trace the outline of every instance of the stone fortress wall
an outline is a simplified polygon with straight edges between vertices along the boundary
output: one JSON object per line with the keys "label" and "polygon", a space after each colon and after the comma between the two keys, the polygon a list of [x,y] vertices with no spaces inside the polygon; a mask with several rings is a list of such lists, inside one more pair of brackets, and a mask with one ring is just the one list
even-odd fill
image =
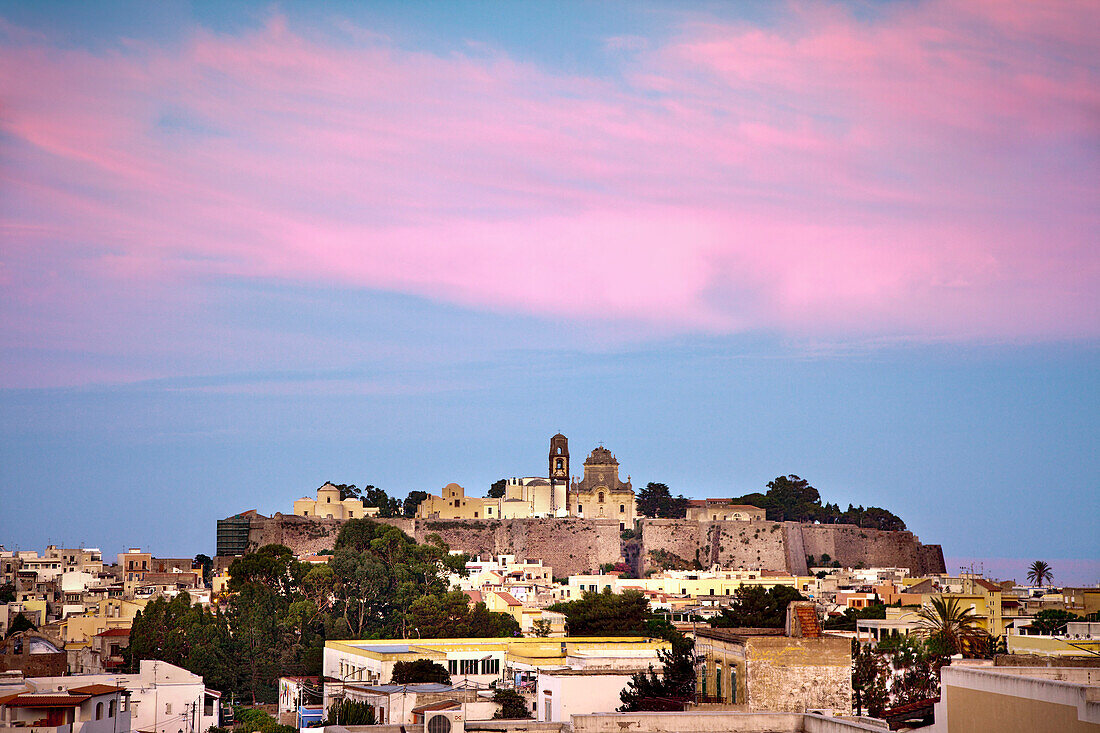
{"label": "stone fortress wall", "polygon": [[[913,533],[864,529],[851,525],[823,525],[762,521],[708,521],[644,519],[638,522],[641,533],[637,546],[623,546],[617,520],[562,518],[495,520],[375,519],[400,529],[421,543],[431,534],[438,534],[451,548],[475,555],[513,554],[521,558],[540,559],[553,568],[556,578],[598,570],[601,564],[623,561],[625,551],[643,573],[664,562],[691,568],[696,560],[705,568],[716,563],[725,567],[746,567],[806,573],[806,556],[827,554],[845,566],[907,566],[914,575],[946,572],[940,545],[922,545]],[[249,550],[274,543],[287,545],[298,555],[332,548],[343,521],[278,514],[273,517],[253,517],[249,534]]]}

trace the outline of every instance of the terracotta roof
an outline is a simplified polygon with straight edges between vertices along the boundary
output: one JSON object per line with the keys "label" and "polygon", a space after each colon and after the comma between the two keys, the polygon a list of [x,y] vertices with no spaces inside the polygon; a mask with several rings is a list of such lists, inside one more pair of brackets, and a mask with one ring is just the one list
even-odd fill
{"label": "terracotta roof", "polygon": [[1002,590],[1000,586],[981,578],[977,578],[974,582],[987,590],[996,591]]}
{"label": "terracotta roof", "polygon": [[77,707],[92,696],[84,694],[65,694],[47,695],[31,693],[24,693],[0,699],[0,703],[9,707],[36,708]]}
{"label": "terracotta roof", "polygon": [[468,590],[463,592],[468,596],[470,603],[475,604],[483,601],[482,593],[479,591]]}
{"label": "terracotta roof", "polygon": [[102,684],[94,684],[90,685],[68,689],[72,693],[87,695],[100,695],[126,691],[126,688]]}
{"label": "terracotta roof", "polygon": [[520,606],[523,604],[521,602],[509,593],[501,591],[497,591],[496,595],[510,606]]}
{"label": "terracotta roof", "polygon": [[114,629],[109,629],[96,635],[98,637],[106,637],[129,636],[131,632],[131,628],[112,628]]}

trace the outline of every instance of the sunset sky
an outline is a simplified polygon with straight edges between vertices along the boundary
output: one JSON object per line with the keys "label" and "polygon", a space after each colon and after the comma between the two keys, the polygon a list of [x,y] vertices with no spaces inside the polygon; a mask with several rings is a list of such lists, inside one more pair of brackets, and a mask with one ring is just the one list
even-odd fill
{"label": "sunset sky", "polygon": [[1052,563],[1056,581],[1100,582],[1100,43],[1100,2],[881,2],[877,3],[0,3],[0,542],[23,549],[84,542],[112,553],[129,544],[163,555],[213,553],[215,520],[242,510],[282,511],[326,480],[377,485],[398,496],[455,482],[480,495],[495,478],[544,473],[549,435],[569,435],[575,467],[602,440],[637,486],[658,480],[691,497],[742,495],[787,472],[808,478],[830,502],[891,508],[925,541],[942,544],[950,562],[995,558],[1009,572],[1037,558]]}

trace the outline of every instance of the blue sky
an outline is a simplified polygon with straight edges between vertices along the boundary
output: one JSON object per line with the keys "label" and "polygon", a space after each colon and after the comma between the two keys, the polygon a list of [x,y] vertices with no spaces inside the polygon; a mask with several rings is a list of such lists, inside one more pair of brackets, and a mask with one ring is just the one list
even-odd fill
{"label": "blue sky", "polygon": [[0,544],[25,549],[84,543],[112,552],[137,544],[164,556],[213,552],[215,520],[242,510],[283,511],[326,480],[377,485],[398,496],[455,481],[480,494],[498,477],[541,473],[550,434],[568,435],[576,465],[600,441],[615,452],[636,486],[658,480],[691,497],[743,495],[788,472],[808,478],[829,502],[886,506],[926,542],[942,544],[950,566],[977,558],[1005,575],[1044,558],[1063,582],[1100,582],[1098,411],[1100,404],[1100,202],[1093,182],[1100,158],[1094,94],[1100,83],[1096,4],[1067,2],[993,9],[945,0],[898,4],[480,3],[476,4],[0,3],[0,492]]}

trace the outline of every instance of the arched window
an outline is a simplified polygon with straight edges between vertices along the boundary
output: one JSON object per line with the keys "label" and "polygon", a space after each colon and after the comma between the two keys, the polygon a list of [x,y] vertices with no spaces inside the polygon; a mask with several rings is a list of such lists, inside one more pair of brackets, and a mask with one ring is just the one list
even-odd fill
{"label": "arched window", "polygon": [[557,459],[556,460],[556,469],[560,470],[563,469],[563,459],[559,458]]}
{"label": "arched window", "polygon": [[737,668],[731,665],[730,672],[730,703],[737,704]]}
{"label": "arched window", "polygon": [[620,513],[625,513],[625,505],[621,504],[619,509]]}
{"label": "arched window", "polygon": [[720,701],[722,697],[722,664],[716,662],[715,669],[715,695]]}
{"label": "arched window", "polygon": [[95,719],[100,721],[103,717],[103,703],[101,702],[96,704],[95,713]]}
{"label": "arched window", "polygon": [[603,492],[599,492],[598,497],[598,502],[602,504],[605,501]]}
{"label": "arched window", "polygon": [[108,717],[112,718],[115,717],[116,711],[116,704],[115,700],[110,700],[108,707]]}

